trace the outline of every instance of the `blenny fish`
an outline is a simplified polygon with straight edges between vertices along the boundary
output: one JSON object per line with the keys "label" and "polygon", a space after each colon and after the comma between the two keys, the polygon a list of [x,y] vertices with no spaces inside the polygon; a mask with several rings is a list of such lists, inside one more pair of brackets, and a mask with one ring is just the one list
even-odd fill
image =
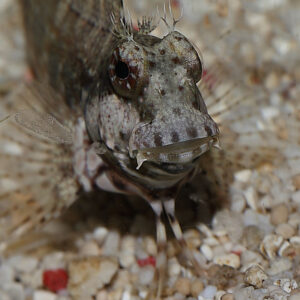
{"label": "blenny fish", "polygon": [[[131,195],[138,195],[149,203],[156,216],[157,238],[158,248],[157,267],[162,278],[166,265],[166,232],[161,217],[165,212],[175,235],[189,259],[197,266],[196,261],[186,247],[179,224],[175,216],[175,199],[181,187],[200,171],[211,184],[223,188],[232,176],[224,167],[230,160],[224,160],[224,152],[217,149],[210,155],[212,147],[219,148],[219,127],[208,112],[205,102],[197,85],[203,73],[202,61],[196,49],[188,39],[174,28],[175,20],[166,36],[161,39],[150,34],[155,27],[150,19],[144,17],[136,29],[125,17],[122,0],[54,0],[46,2],[39,0],[21,0],[21,4],[25,30],[27,59],[34,76],[33,82],[14,93],[14,106],[6,105],[6,113],[14,113],[14,117],[1,123],[1,127],[9,126],[9,130],[2,129],[0,151],[1,158],[0,195],[0,240],[10,240],[58,216],[77,199],[80,191],[103,190]],[[242,155],[258,160],[249,150]],[[231,145],[235,134],[228,134]],[[215,180],[213,173],[218,173],[219,180]]]}

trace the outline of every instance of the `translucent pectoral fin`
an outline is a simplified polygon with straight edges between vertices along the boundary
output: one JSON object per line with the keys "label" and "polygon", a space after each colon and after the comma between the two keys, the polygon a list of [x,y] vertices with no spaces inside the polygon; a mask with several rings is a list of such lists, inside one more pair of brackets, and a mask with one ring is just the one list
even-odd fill
{"label": "translucent pectoral fin", "polygon": [[51,114],[45,113],[39,113],[34,111],[28,110],[24,110],[16,113],[14,116],[15,121],[21,126],[29,130],[33,133],[49,139],[59,144],[73,144],[73,137],[71,132],[58,121]]}
{"label": "translucent pectoral fin", "polygon": [[[75,200],[78,187],[73,172],[72,160],[73,156],[71,133],[52,115],[51,107],[43,104],[40,93],[38,98],[35,93],[28,93],[28,87],[23,87],[14,94],[0,104],[1,110],[6,114],[13,117],[7,118],[0,126],[0,241],[9,241],[21,235],[31,229],[38,229],[41,224],[56,217]],[[19,107],[25,108],[15,114]]]}

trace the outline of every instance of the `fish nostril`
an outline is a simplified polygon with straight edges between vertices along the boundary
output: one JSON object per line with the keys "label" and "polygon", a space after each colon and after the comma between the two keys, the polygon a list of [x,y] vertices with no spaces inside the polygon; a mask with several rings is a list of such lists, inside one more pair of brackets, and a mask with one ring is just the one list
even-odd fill
{"label": "fish nostril", "polygon": [[208,136],[212,136],[213,134],[212,130],[209,126],[205,126],[205,131],[207,132]]}
{"label": "fish nostril", "polygon": [[162,137],[161,137],[160,133],[156,133],[154,136],[154,142],[157,147],[159,147],[163,145]]}
{"label": "fish nostril", "polygon": [[172,143],[175,143],[179,141],[179,136],[177,132],[175,131],[173,131],[171,135],[171,139]]}
{"label": "fish nostril", "polygon": [[187,135],[191,138],[196,138],[198,134],[197,131],[197,129],[196,128],[191,126],[192,127],[187,127],[186,129]]}

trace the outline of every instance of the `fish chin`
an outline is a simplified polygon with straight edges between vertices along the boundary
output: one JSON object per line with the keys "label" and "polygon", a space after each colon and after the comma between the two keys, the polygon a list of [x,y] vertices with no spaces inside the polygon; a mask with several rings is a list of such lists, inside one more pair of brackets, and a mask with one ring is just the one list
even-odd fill
{"label": "fish chin", "polygon": [[158,164],[162,163],[175,164],[186,164],[190,163],[195,159],[202,155],[212,147],[220,148],[219,144],[219,140],[218,136],[209,136],[211,137],[200,138],[182,142],[180,142],[164,146],[151,148],[145,148],[134,151],[136,156],[137,164],[137,169],[139,169],[145,161],[153,162]]}

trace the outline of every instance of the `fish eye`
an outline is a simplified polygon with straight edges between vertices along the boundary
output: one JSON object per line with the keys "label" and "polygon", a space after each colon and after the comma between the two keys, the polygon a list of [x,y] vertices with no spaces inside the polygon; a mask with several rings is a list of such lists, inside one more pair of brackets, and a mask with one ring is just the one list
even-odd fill
{"label": "fish eye", "polygon": [[[175,53],[177,60],[179,59],[185,66],[189,74],[194,80],[196,82],[200,81],[202,74],[203,69],[202,62],[201,53],[199,49],[193,43],[180,33],[176,31],[173,31],[164,38],[166,42],[173,45],[173,48],[178,49]],[[178,59],[178,52],[182,54]]]}
{"label": "fish eye", "polygon": [[115,68],[115,73],[117,77],[124,80],[124,79],[128,78],[129,74],[129,69],[128,65],[124,62],[120,60],[116,63]]}
{"label": "fish eye", "polygon": [[143,72],[143,64],[140,62],[141,58],[137,49],[135,49],[129,45],[121,45],[114,50],[111,56],[110,63],[108,69],[108,73],[112,86],[117,94],[124,97],[131,97],[135,95],[140,85]]}

